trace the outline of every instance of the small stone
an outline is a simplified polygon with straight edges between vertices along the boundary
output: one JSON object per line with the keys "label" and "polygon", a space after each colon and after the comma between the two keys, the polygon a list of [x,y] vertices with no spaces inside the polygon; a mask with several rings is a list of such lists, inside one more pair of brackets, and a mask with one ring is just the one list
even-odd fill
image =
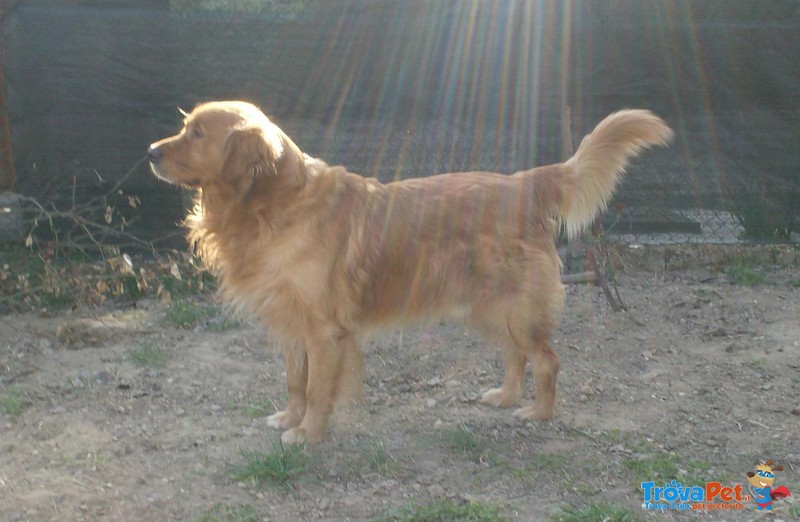
{"label": "small stone", "polygon": [[110,372],[106,371],[100,371],[94,374],[94,379],[100,384],[106,384],[114,380],[113,376]]}
{"label": "small stone", "polygon": [[431,399],[426,400],[426,407],[431,408],[435,407],[437,403],[437,401],[436,400],[431,398]]}
{"label": "small stone", "polygon": [[445,495],[445,491],[444,487],[438,484],[434,484],[434,485],[429,486],[428,491],[430,495],[437,498],[444,497]]}

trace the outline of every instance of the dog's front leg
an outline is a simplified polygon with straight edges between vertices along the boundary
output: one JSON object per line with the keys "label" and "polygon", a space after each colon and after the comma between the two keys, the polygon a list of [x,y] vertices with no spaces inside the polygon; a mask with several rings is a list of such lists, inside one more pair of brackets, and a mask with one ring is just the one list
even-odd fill
{"label": "dog's front leg", "polygon": [[304,415],[299,425],[284,432],[281,438],[283,443],[288,444],[316,443],[322,439],[327,429],[328,418],[332,412],[345,356],[348,348],[345,343],[350,341],[351,336],[339,333],[319,339],[309,339],[307,345],[307,384],[305,392],[306,407]]}
{"label": "dog's front leg", "polygon": [[297,343],[285,343],[282,348],[287,377],[288,393],[288,402],[286,408],[268,417],[267,424],[273,428],[286,430],[298,426],[301,422],[305,414],[307,405],[306,398],[306,391],[308,380],[308,359],[305,347]]}

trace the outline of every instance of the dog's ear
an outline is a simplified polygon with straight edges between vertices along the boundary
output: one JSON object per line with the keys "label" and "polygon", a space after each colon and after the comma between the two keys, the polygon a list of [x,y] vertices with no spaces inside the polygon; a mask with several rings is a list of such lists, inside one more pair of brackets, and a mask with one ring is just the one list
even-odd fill
{"label": "dog's ear", "polygon": [[746,476],[750,478],[754,477],[755,475],[755,473],[751,471],[750,471],[746,473]]}
{"label": "dog's ear", "polygon": [[223,156],[222,179],[227,182],[237,187],[240,191],[245,192],[250,189],[256,177],[276,174],[275,162],[280,154],[279,150],[275,151],[275,145],[266,140],[262,129],[255,127],[234,130],[226,141]]}

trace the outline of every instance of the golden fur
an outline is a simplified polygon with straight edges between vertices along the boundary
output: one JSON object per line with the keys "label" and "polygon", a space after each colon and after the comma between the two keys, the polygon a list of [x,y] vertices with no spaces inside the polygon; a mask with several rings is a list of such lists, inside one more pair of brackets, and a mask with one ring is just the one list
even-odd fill
{"label": "golden fur", "polygon": [[456,316],[503,349],[506,370],[502,387],[486,391],[481,402],[498,407],[510,407],[520,399],[527,360],[531,362],[536,388],[535,402],[514,412],[521,419],[547,419],[553,414],[559,358],[548,342],[560,319],[565,297],[554,239],[561,225],[571,236],[580,233],[606,205],[630,158],[647,146],[667,144],[672,133],[662,120],[646,110],[624,110],[607,117],[583,140],[574,156],[564,163],[503,175],[486,172],[453,173],[383,184],[306,155],[255,106],[242,102],[214,102],[201,105],[188,115],[181,133],[153,144],[149,151],[152,169],[161,179],[197,189],[196,207],[187,220],[191,230],[189,236],[203,260],[219,274],[223,299],[259,317],[283,348],[290,397],[285,409],[269,417],[269,425],[286,430],[282,436],[284,443],[317,442],[323,437],[335,399],[361,393],[363,366],[359,345],[372,330],[426,320]]}

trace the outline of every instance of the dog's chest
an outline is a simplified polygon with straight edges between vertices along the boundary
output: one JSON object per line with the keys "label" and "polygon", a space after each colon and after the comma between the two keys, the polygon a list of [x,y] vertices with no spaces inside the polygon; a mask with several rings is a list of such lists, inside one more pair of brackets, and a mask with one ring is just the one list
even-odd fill
{"label": "dog's chest", "polygon": [[307,316],[309,310],[316,307],[325,294],[327,269],[319,253],[315,252],[314,244],[307,237],[298,236],[281,241],[274,241],[269,244],[255,245],[241,257],[230,260],[223,275],[224,295],[236,305],[272,322],[284,322],[290,317]]}

